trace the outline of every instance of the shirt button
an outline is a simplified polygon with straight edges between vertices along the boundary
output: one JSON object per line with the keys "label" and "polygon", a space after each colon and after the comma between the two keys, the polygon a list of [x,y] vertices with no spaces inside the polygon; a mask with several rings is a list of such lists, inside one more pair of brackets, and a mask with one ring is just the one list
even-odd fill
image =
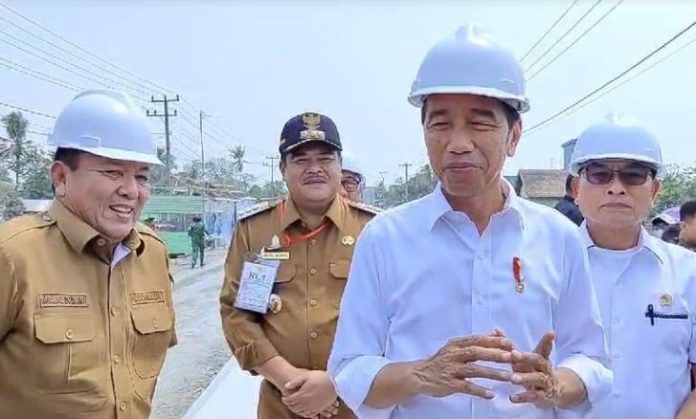
{"label": "shirt button", "polygon": [[312,331],[310,334],[310,337],[313,339],[317,339],[318,335],[316,331]]}
{"label": "shirt button", "polygon": [[622,358],[622,354],[617,352],[618,353],[614,353],[613,356],[614,359],[620,359]]}
{"label": "shirt button", "polygon": [[310,241],[310,245],[315,246],[317,244],[317,240],[315,239],[311,239]]}
{"label": "shirt button", "polygon": [[112,306],[110,310],[111,315],[115,317],[116,316],[118,315],[118,308],[116,306]]}
{"label": "shirt button", "polygon": [[121,358],[117,355],[114,355],[112,359],[115,364],[119,364],[121,362]]}
{"label": "shirt button", "polygon": [[621,323],[621,319],[619,318],[615,318],[613,321],[613,322],[615,325],[619,325]]}
{"label": "shirt button", "polygon": [[65,333],[65,335],[66,339],[70,340],[74,337],[74,333],[72,329],[67,329]]}
{"label": "shirt button", "polygon": [[125,411],[127,408],[127,403],[125,402],[121,402],[119,406],[119,408],[121,411]]}
{"label": "shirt button", "polygon": [[478,252],[477,257],[479,260],[483,260],[484,259],[484,255],[483,253],[479,253]]}
{"label": "shirt button", "polygon": [[314,307],[315,306],[317,305],[317,300],[315,299],[311,299],[310,302],[310,306]]}
{"label": "shirt button", "polygon": [[159,324],[157,320],[155,319],[153,319],[151,325],[152,323],[152,326],[155,330],[159,328]]}
{"label": "shirt button", "polygon": [[103,238],[99,238],[96,243],[99,246],[103,246],[107,243],[106,242]]}
{"label": "shirt button", "polygon": [[43,215],[42,218],[44,221],[48,222],[52,221],[51,217],[48,215]]}
{"label": "shirt button", "polygon": [[315,268],[311,268],[310,270],[310,274],[312,275],[316,275],[317,273],[317,269]]}

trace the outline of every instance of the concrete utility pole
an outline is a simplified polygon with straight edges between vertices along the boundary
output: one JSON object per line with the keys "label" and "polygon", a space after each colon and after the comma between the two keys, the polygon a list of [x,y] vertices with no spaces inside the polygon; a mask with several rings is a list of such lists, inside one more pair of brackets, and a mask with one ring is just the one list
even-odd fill
{"label": "concrete utility pole", "polygon": [[266,159],[270,160],[270,163],[266,164],[270,167],[271,175],[271,194],[270,198],[271,198],[275,197],[275,193],[274,174],[276,169],[275,160],[279,160],[281,158],[278,156],[268,155],[267,154]]}
{"label": "concrete utility pole", "polygon": [[157,110],[151,111],[147,109],[147,117],[163,117],[165,126],[166,153],[165,170],[167,181],[169,181],[171,173],[171,167],[170,163],[171,159],[171,149],[169,123],[169,117],[177,117],[177,112],[175,109],[170,115],[169,110],[169,102],[176,102],[180,101],[178,93],[174,99],[169,98],[165,95],[163,95],[163,99],[155,99],[153,95],[150,102],[155,103],[164,103],[164,114],[159,113]]}
{"label": "concrete utility pole", "polygon": [[412,164],[408,163],[404,163],[399,165],[405,168],[405,201],[408,202],[409,200],[409,189],[408,185],[409,177],[408,170],[411,165],[412,167]]}

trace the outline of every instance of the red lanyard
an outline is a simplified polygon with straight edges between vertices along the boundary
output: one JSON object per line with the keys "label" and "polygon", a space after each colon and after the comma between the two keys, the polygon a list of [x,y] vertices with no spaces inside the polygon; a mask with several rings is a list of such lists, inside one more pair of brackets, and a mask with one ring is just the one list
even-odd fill
{"label": "red lanyard", "polygon": [[[291,247],[291,245],[302,242],[302,241],[309,240],[317,236],[324,230],[327,228],[329,221],[328,219],[318,226],[312,230],[305,234],[298,236],[292,236],[284,231],[283,236],[283,247],[287,249]],[[283,202],[280,209],[281,223],[285,216],[285,202]]]}

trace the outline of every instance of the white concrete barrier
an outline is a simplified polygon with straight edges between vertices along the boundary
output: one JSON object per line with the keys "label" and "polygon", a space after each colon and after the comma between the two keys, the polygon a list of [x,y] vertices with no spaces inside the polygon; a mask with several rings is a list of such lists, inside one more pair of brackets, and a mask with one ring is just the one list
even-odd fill
{"label": "white concrete barrier", "polygon": [[256,419],[258,396],[261,378],[257,376],[252,376],[248,373],[241,370],[235,360],[230,359],[187,412],[183,419]]}

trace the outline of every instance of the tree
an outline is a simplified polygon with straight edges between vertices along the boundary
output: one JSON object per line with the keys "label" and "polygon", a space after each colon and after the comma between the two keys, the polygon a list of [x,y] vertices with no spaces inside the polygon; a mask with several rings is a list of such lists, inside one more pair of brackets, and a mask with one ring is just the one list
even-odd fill
{"label": "tree", "polygon": [[[153,187],[158,188],[163,188],[167,187],[170,183],[170,179],[167,179],[166,172],[166,163],[167,159],[166,152],[166,148],[158,147],[156,151],[159,159],[163,164],[154,167],[152,171],[151,176],[150,182]],[[174,155],[170,153],[169,164],[170,162],[170,167],[173,173],[177,168],[176,159]]]}
{"label": "tree", "polygon": [[237,173],[241,173],[243,171],[244,165],[245,150],[245,146],[240,145],[233,147],[230,151],[230,156],[232,157],[234,165],[234,169]]}
{"label": "tree", "polygon": [[24,209],[21,199],[16,191],[11,191],[8,193],[2,195],[4,196],[0,196],[0,214],[4,220],[9,220],[15,217],[19,216],[23,213]]}
{"label": "tree", "polygon": [[668,168],[668,172],[663,181],[662,189],[657,201],[653,212],[656,214],[668,208],[680,205],[684,202],[690,199],[696,199],[696,167],[686,167],[672,166]]}
{"label": "tree", "polygon": [[42,151],[32,144],[28,152],[26,161],[27,173],[23,180],[19,190],[22,197],[29,199],[49,199],[53,197],[52,182],[50,176],[50,168],[52,164],[52,158],[49,153]]}
{"label": "tree", "polygon": [[10,159],[7,169],[14,173],[14,178],[15,190],[19,190],[20,182],[20,178],[26,174],[27,169],[25,163],[27,156],[27,150],[29,143],[26,137],[28,122],[23,116],[21,112],[13,112],[4,116],[0,119],[4,125],[8,136],[9,147],[5,144],[5,154],[9,155]]}

